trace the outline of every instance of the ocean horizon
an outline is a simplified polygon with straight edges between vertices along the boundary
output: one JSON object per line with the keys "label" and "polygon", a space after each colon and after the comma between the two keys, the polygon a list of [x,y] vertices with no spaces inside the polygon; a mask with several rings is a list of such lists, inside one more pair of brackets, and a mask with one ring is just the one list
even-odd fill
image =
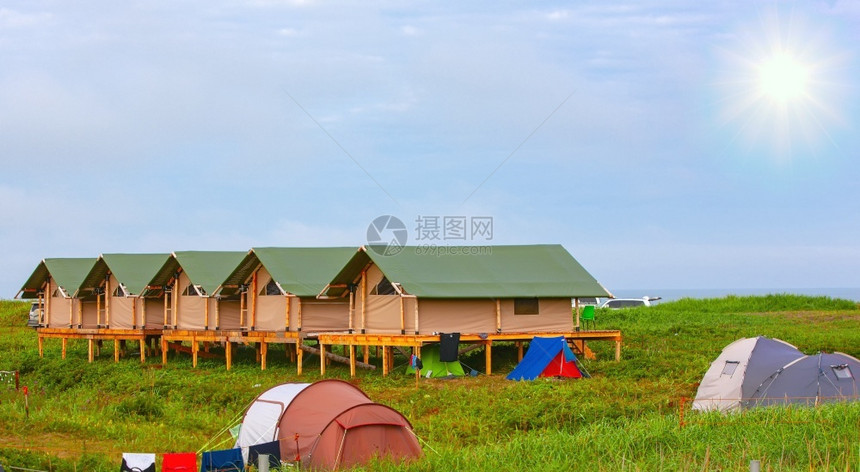
{"label": "ocean horizon", "polygon": [[661,297],[661,302],[677,300],[683,298],[719,298],[731,295],[743,296],[777,294],[790,294],[814,296],[825,296],[856,301],[860,303],[860,287],[850,288],[844,287],[840,288],[728,288],[716,289],[712,288],[702,289],[626,289],[608,290],[617,298],[641,298],[645,296],[654,297]]}

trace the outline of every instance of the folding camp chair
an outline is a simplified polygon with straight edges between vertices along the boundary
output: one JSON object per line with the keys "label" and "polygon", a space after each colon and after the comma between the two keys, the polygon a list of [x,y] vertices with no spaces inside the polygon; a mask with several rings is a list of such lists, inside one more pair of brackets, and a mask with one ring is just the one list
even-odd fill
{"label": "folding camp chair", "polygon": [[588,324],[590,322],[593,328],[596,328],[595,311],[595,307],[592,305],[585,305],[580,315],[580,319],[582,323],[585,330],[587,330]]}

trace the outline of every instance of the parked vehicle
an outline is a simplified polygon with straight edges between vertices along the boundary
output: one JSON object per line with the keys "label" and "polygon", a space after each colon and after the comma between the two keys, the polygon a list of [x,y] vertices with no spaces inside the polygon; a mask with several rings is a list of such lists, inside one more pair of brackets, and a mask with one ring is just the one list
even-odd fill
{"label": "parked vehicle", "polygon": [[631,299],[621,298],[609,299],[603,302],[598,308],[607,308],[614,309],[629,308],[645,306],[652,306],[651,302],[656,301],[661,299],[661,297],[652,297],[644,296],[646,297]]}
{"label": "parked vehicle", "polygon": [[36,328],[40,326],[41,314],[40,305],[38,301],[33,301],[31,304],[27,326],[30,327]]}

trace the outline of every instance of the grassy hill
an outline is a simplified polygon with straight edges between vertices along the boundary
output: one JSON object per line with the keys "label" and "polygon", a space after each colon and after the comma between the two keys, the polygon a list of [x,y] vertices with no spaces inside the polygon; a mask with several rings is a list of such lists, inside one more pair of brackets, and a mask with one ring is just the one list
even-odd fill
{"label": "grassy hill", "polygon": [[[425,458],[409,465],[374,464],[371,470],[583,470],[606,471],[673,470],[748,470],[749,459],[761,459],[763,470],[860,470],[860,403],[804,408],[759,409],[736,415],[684,413],[685,427],[680,428],[679,407],[682,397],[691,397],[709,364],[727,344],[739,338],[760,335],[781,338],[808,353],[838,351],[860,357],[860,311],[855,303],[821,297],[775,295],[701,300],[686,299],[653,307],[614,311],[598,311],[598,328],[621,329],[625,339],[621,362],[613,362],[613,343],[591,343],[599,358],[584,364],[594,378],[574,381],[510,382],[503,377],[517,363],[514,345],[493,346],[494,375],[454,380],[423,380],[416,389],[414,378],[398,373],[383,379],[380,372],[361,371],[354,380],[372,399],[400,410],[412,423],[424,446]],[[251,348],[240,349],[231,371],[227,373],[222,360],[204,360],[193,370],[189,356],[172,354],[167,367],[161,368],[159,358],[142,365],[133,353],[114,364],[112,346],[106,344],[95,363],[86,363],[86,342],[70,342],[67,360],[61,360],[59,341],[46,341],[45,358],[38,358],[35,331],[25,328],[27,304],[0,301],[0,370],[18,370],[31,392],[27,417],[21,395],[0,385],[0,464],[54,471],[116,471],[121,452],[183,452],[223,448],[233,445],[224,429],[240,420],[245,407],[262,391],[281,382],[317,380],[318,357],[307,356],[305,374],[299,378],[281,348],[270,349],[267,371],[260,371]],[[478,370],[485,368],[482,351],[465,356],[464,363]],[[348,367],[332,364],[327,376],[348,379]]]}

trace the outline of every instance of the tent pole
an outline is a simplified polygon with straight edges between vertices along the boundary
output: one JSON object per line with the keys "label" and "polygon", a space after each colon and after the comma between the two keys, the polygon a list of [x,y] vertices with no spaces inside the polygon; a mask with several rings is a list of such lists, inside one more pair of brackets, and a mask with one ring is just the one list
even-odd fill
{"label": "tent pole", "polygon": [[141,305],[141,329],[145,329],[147,320],[146,313],[146,298],[142,297],[140,297]]}
{"label": "tent pole", "polygon": [[251,311],[250,328],[252,331],[256,329],[256,316],[257,302],[258,280],[258,272],[254,271],[252,278],[252,292],[251,305],[250,307]]}
{"label": "tent pole", "polygon": [[302,302],[301,298],[297,298],[297,331],[301,331],[302,329]]}
{"label": "tent pole", "polygon": [[361,272],[361,332],[363,335],[366,331],[366,310],[367,288],[367,278],[366,269]]}
{"label": "tent pole", "polygon": [[137,327],[137,300],[134,298],[132,298],[132,329],[136,329]]}
{"label": "tent pole", "polygon": [[243,292],[240,292],[240,330],[245,327],[245,317],[247,302],[247,291]]}
{"label": "tent pole", "polygon": [[405,334],[405,303],[404,298],[401,294],[400,299],[400,334]]}
{"label": "tent pole", "polygon": [[210,297],[206,296],[205,298],[204,296],[204,330],[208,330],[209,328],[209,301]]}
{"label": "tent pole", "polygon": [[350,290],[349,295],[349,310],[348,325],[349,333],[352,334],[354,330],[354,323],[355,301],[355,295],[354,290]]}
{"label": "tent pole", "polygon": [[290,322],[291,298],[289,294],[286,295],[285,306],[285,332],[288,332],[290,328]]}
{"label": "tent pole", "polygon": [[166,291],[168,290],[163,290],[164,301],[163,302],[164,307],[163,308],[163,328],[167,328],[168,324],[168,319],[169,307],[168,303],[170,296],[171,292]]}
{"label": "tent pole", "polygon": [[501,318],[501,304],[500,299],[497,298],[495,301],[496,323],[496,329],[497,333],[501,333],[502,331]]}
{"label": "tent pole", "polygon": [[110,299],[111,296],[110,291],[110,274],[107,274],[105,282],[105,323],[106,327],[110,328],[110,310],[111,306]]}
{"label": "tent pole", "polygon": [[83,308],[83,300],[79,298],[78,303],[78,311],[77,309],[78,315],[78,329],[82,328]]}
{"label": "tent pole", "polygon": [[215,309],[215,331],[220,330],[220,298],[216,298]]}
{"label": "tent pole", "polygon": [[174,281],[171,300],[172,304],[171,312],[173,320],[173,328],[176,329],[178,325],[178,312],[180,295],[179,290],[179,277],[177,276]]}
{"label": "tent pole", "polygon": [[74,298],[69,297],[69,328],[73,328],[73,322],[74,302]]}

